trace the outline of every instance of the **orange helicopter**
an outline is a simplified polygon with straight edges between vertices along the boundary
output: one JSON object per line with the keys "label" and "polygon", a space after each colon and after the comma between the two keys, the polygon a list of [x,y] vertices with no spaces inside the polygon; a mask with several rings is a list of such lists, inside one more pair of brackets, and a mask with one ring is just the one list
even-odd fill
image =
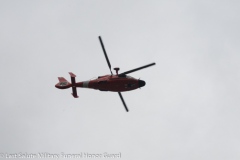
{"label": "orange helicopter", "polygon": [[71,72],[69,72],[69,73],[71,77],[71,83],[67,81],[64,77],[58,77],[59,81],[60,82],[55,85],[56,88],[61,89],[66,89],[72,87],[72,94],[74,98],[78,98],[77,91],[76,87],[85,88],[89,88],[98,90],[103,91],[107,91],[118,92],[118,93],[123,104],[127,112],[129,111],[121,93],[122,92],[129,91],[145,86],[145,81],[133,78],[133,77],[127,75],[127,74],[149,67],[154,65],[157,63],[153,63],[140,67],[118,74],[119,68],[117,67],[113,69],[116,71],[116,75],[113,75],[112,71],[111,70],[111,65],[109,60],[104,46],[101,38],[99,35],[99,39],[109,68],[111,73],[111,75],[98,76],[98,78],[96,79],[91,80],[87,81],[77,82],[75,80],[76,75],[75,75]]}

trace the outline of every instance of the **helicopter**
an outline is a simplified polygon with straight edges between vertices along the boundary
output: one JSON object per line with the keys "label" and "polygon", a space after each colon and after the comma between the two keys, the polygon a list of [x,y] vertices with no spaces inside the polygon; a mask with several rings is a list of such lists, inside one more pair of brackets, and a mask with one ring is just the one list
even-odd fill
{"label": "helicopter", "polygon": [[84,88],[89,88],[98,90],[103,91],[107,91],[118,92],[118,93],[123,104],[127,112],[129,111],[121,93],[122,92],[130,91],[145,86],[145,81],[138,79],[136,79],[132,77],[127,75],[128,74],[154,65],[157,63],[151,63],[147,65],[130,70],[119,74],[118,71],[121,69],[118,67],[113,68],[116,72],[115,76],[114,74],[113,74],[111,69],[111,65],[104,46],[101,36],[98,36],[99,40],[106,60],[111,74],[100,76],[96,79],[85,81],[80,82],[76,82],[75,79],[76,75],[71,72],[69,72],[71,79],[71,83],[67,81],[64,77],[58,77],[59,83],[58,83],[54,86],[59,89],[67,89],[71,87],[72,89],[72,94],[74,98],[78,98],[77,89],[76,90],[77,87]]}

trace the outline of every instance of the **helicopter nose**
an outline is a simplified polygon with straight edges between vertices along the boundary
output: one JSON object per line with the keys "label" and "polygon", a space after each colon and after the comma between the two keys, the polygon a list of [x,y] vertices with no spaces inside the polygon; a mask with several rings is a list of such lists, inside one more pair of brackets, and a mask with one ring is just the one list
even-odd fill
{"label": "helicopter nose", "polygon": [[144,83],[146,82],[142,80],[138,80],[139,87],[141,87],[145,86],[146,83]]}

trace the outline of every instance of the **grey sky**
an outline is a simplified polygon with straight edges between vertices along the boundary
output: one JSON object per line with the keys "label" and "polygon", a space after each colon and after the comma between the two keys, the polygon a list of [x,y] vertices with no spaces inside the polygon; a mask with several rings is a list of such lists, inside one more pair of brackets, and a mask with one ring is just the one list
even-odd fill
{"label": "grey sky", "polygon": [[[1,0],[0,5],[0,50],[1,54],[0,63],[1,82],[0,121],[0,153],[34,153],[45,152],[58,154],[62,152],[69,154],[85,153],[101,154],[105,152],[112,153],[121,153],[121,159],[128,160],[136,159],[193,160],[236,160],[240,158],[240,108],[240,75],[239,71],[240,31],[240,2],[232,0],[222,0],[218,1],[210,0],[193,1],[189,0],[179,1],[175,0],[165,1],[140,1],[130,0],[112,1],[108,0],[96,1],[78,0],[62,1],[13,1]],[[117,93],[83,89],[78,89],[79,99],[74,99],[71,94],[71,90],[58,90],[54,86],[58,81],[57,77],[62,76],[70,80],[68,73],[70,71],[77,75],[77,81],[83,81],[101,75],[108,74],[109,70],[98,39],[98,35],[102,36],[112,67],[120,67],[120,72],[135,68],[156,61],[156,66],[130,74],[136,78],[140,78],[146,81],[146,87],[134,91],[122,93],[129,108],[130,112],[126,113]]]}

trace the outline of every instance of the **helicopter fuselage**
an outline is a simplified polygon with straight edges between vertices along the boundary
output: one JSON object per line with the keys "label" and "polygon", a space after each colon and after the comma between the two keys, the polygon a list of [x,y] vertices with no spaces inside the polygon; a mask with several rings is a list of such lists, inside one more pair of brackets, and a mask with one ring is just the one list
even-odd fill
{"label": "helicopter fuselage", "polygon": [[124,75],[125,76],[111,75],[103,75],[105,76],[100,76],[96,79],[87,81],[77,82],[74,84],[72,84],[66,81],[65,82],[61,82],[61,81],[54,86],[57,88],[62,89],[66,89],[72,87],[89,88],[98,90],[103,91],[122,92],[129,91],[145,86],[145,81],[136,79],[130,76]]}
{"label": "helicopter fuselage", "polygon": [[66,89],[71,87],[72,89],[72,94],[74,98],[78,98],[77,89],[77,87],[84,88],[89,88],[98,90],[103,91],[107,91],[118,92],[118,94],[127,112],[128,112],[128,109],[121,92],[124,92],[134,90],[142,87],[146,85],[145,81],[138,79],[136,79],[132,77],[127,75],[128,74],[144,69],[151,66],[155,65],[155,63],[151,63],[122,73],[118,74],[118,72],[120,68],[115,66],[114,70],[116,71],[116,75],[113,74],[111,69],[111,65],[106,52],[104,45],[100,36],[99,35],[99,40],[107,63],[110,71],[111,75],[108,75],[100,76],[96,79],[85,81],[80,82],[76,82],[75,79],[76,75],[71,72],[69,72],[69,73],[71,77],[71,83],[67,81],[64,77],[58,77],[59,83],[58,83],[54,86],[59,89]]}

